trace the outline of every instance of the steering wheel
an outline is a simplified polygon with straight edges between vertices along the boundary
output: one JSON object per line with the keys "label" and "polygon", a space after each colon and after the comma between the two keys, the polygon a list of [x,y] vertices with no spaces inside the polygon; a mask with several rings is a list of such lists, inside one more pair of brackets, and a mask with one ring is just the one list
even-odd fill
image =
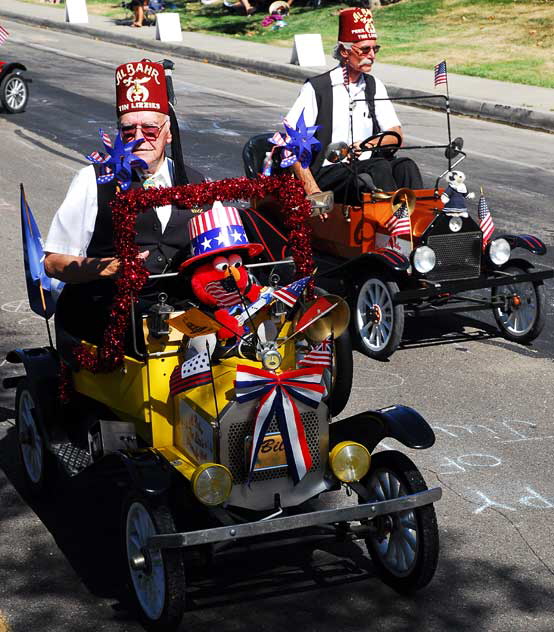
{"label": "steering wheel", "polygon": [[[385,150],[389,153],[391,157],[395,155],[398,150],[401,146],[402,140],[401,135],[394,131],[385,131],[372,135],[361,142],[359,146],[362,151],[374,150]],[[383,139],[387,136],[395,137],[396,143],[383,145]],[[373,140],[377,140],[376,144],[372,146],[367,145]]]}

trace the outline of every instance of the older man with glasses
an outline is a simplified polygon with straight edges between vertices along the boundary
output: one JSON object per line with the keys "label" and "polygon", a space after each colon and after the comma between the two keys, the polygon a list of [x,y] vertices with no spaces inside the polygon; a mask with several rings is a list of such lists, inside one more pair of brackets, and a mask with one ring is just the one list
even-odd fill
{"label": "older man with glasses", "polygon": [[[303,111],[305,124],[321,126],[315,135],[322,145],[321,150],[314,154],[310,168],[304,168],[297,162],[292,169],[302,182],[307,194],[316,193],[322,190],[334,190],[336,200],[351,203],[359,202],[358,193],[376,188],[392,191],[400,187],[423,188],[418,166],[408,158],[390,158],[379,150],[360,150],[360,142],[380,132],[395,132],[398,136],[386,135],[380,140],[371,141],[370,146],[397,145],[399,136],[402,141],[402,127],[383,83],[371,73],[379,48],[372,14],[369,9],[356,7],[342,10],[339,14],[339,34],[334,56],[341,63],[336,68],[306,81],[296,101],[286,117],[287,123],[294,128]],[[343,164],[333,164],[325,159],[324,150],[329,143],[346,142],[351,148],[357,160],[356,168]]]}
{"label": "older man with glasses", "polygon": [[[47,274],[66,282],[56,308],[56,326],[77,337],[97,343],[101,340],[115,292],[115,281],[121,269],[115,251],[110,203],[116,194],[116,181],[102,182],[100,166],[95,164],[81,169],[74,178],[63,202],[53,220],[45,244],[45,267]],[[124,143],[144,139],[132,152],[146,163],[147,168],[133,168],[131,187],[164,187],[191,182],[201,182],[204,178],[197,172],[185,166],[183,182],[176,182],[174,163],[164,155],[172,139],[166,81],[163,65],[147,60],[120,65],[116,71],[116,96],[119,132]],[[138,216],[136,222],[136,242],[149,273],[158,274],[175,269],[177,255],[188,248],[188,222],[192,215],[192,210],[168,206],[149,209]],[[160,291],[168,289],[167,282],[153,281],[146,284],[141,294],[139,308],[143,311],[156,300]]]}

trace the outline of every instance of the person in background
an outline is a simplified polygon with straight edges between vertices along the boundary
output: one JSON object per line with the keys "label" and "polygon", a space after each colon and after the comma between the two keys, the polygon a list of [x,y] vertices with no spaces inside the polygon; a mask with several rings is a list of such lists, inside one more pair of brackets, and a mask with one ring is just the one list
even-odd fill
{"label": "person in background", "polygon": [[[422,188],[422,179],[417,165],[409,158],[388,158],[379,151],[361,151],[360,142],[379,132],[396,132],[402,140],[402,127],[383,83],[371,73],[379,48],[372,14],[369,9],[359,7],[341,10],[339,14],[339,28],[338,41],[334,55],[340,64],[332,70],[307,80],[286,118],[288,125],[294,128],[303,111],[306,126],[320,125],[315,135],[322,145],[321,150],[315,153],[310,168],[303,169],[298,161],[292,168],[295,174],[302,182],[307,194],[315,193],[325,190],[333,190],[337,201],[359,203],[357,196],[359,192],[377,187],[391,192],[401,187]],[[326,145],[342,141],[347,142],[358,160],[355,171],[342,164],[332,164],[325,159],[324,152]],[[397,144],[397,138],[385,135],[382,140],[382,146]],[[370,143],[374,147],[379,141],[375,140]]]}
{"label": "person in background", "polygon": [[144,21],[145,11],[148,7],[148,0],[131,0],[130,6],[133,11],[134,16],[134,20],[132,24],[133,27],[142,27]]}

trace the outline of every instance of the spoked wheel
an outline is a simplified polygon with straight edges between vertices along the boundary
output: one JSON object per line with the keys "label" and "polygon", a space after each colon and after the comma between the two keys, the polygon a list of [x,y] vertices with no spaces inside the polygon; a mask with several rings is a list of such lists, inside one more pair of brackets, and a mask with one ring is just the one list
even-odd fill
{"label": "spoked wheel", "polygon": [[[376,518],[373,522],[376,528],[376,533],[366,540],[368,551],[383,581],[400,593],[407,594],[414,592],[426,586],[434,576],[438,560],[439,548],[438,530],[435,512],[431,504],[410,510],[406,510]],[[427,486],[421,474],[413,462],[403,454],[396,451],[384,451],[372,456],[370,472],[362,482],[370,494],[370,500],[377,501],[387,500],[426,490]]]}
{"label": "spoked wheel", "polygon": [[4,78],[0,84],[0,99],[5,110],[11,113],[18,113],[24,111],[28,100],[28,89],[27,84],[23,78],[17,73],[11,73]]}
{"label": "spoked wheel", "polygon": [[141,618],[148,629],[169,631],[177,628],[183,616],[185,604],[185,578],[183,557],[181,550],[149,550],[146,545],[151,536],[176,532],[174,520],[168,506],[131,494],[127,499],[124,506],[122,528],[130,586]]}
{"label": "spoked wheel", "polygon": [[392,298],[399,290],[398,286],[394,281],[390,281],[377,277],[369,277],[360,288],[355,301],[354,317],[351,321],[355,336],[360,345],[360,349],[368,356],[380,360],[388,358],[399,346],[404,328],[404,305],[395,305]]}
{"label": "spoked wheel", "polygon": [[[546,296],[542,282],[525,281],[518,283],[511,283],[507,285],[492,288],[492,299],[501,303],[493,309],[493,315],[504,337],[515,342],[526,343],[535,339],[542,332],[545,322]],[[515,275],[527,272],[524,268],[514,264],[502,270],[504,272]]]}
{"label": "spoked wheel", "polygon": [[40,495],[53,480],[55,471],[55,465],[52,455],[48,452],[44,432],[42,414],[40,408],[39,399],[35,390],[29,380],[24,379],[17,385],[16,398],[16,425],[19,451],[26,485],[33,495]]}

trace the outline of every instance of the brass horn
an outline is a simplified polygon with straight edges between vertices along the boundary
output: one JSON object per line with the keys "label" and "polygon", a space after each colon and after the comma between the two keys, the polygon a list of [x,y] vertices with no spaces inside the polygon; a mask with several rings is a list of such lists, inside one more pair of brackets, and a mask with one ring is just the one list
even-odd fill
{"label": "brass horn", "polygon": [[348,305],[344,299],[335,295],[327,294],[306,303],[300,312],[295,323],[294,329],[301,332],[311,343],[319,343],[326,339],[332,334],[336,339],[344,332],[348,326],[350,318],[350,310]]}
{"label": "brass horn", "polygon": [[408,188],[401,188],[393,192],[375,191],[372,192],[372,199],[379,201],[390,201],[391,205],[391,209],[393,213],[400,207],[402,203],[407,203],[408,209],[410,216],[415,206],[416,198],[414,191]]}
{"label": "brass horn", "polygon": [[416,199],[416,195],[414,191],[408,188],[400,188],[393,193],[390,201],[391,205],[392,213],[396,212],[402,204],[406,204],[408,210],[410,216],[415,208]]}

